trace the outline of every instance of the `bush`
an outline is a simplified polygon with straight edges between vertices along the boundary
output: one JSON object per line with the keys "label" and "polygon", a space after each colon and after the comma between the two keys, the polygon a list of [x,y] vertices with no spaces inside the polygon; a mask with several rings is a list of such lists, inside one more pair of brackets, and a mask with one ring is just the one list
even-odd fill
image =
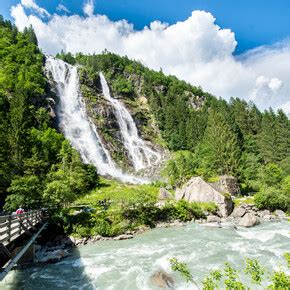
{"label": "bush", "polygon": [[269,188],[268,188],[263,191],[258,192],[254,197],[254,202],[258,209],[268,209],[272,211],[278,209],[286,211],[289,209],[290,200],[288,194],[284,193],[280,190],[271,187]]}
{"label": "bush", "polygon": [[189,221],[190,221],[194,218],[199,218],[204,217],[204,213],[199,203],[190,203],[184,200],[181,200],[177,202],[175,206],[175,214],[176,218],[184,222]]}

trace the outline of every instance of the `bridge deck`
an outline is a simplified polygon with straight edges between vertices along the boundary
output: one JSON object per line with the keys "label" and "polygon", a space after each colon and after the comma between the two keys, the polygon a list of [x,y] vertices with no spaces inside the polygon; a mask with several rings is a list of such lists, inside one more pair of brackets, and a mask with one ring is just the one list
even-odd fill
{"label": "bridge deck", "polygon": [[23,234],[26,233],[30,234],[30,230],[34,231],[35,227],[34,226],[43,221],[44,217],[44,212],[41,210],[36,210],[34,211],[30,211],[26,213],[3,216],[0,216],[0,243],[6,246]]}
{"label": "bridge deck", "polygon": [[[0,216],[0,282],[6,275],[25,253],[39,235],[46,225],[45,221],[47,216],[45,211],[41,210],[36,210],[25,213],[9,215],[5,216]],[[15,256],[11,254],[10,250],[18,244],[19,238],[23,240],[22,236],[26,237],[30,237],[28,241],[24,245],[21,249]],[[39,224],[43,224],[39,229]],[[5,267],[1,269],[4,265]]]}

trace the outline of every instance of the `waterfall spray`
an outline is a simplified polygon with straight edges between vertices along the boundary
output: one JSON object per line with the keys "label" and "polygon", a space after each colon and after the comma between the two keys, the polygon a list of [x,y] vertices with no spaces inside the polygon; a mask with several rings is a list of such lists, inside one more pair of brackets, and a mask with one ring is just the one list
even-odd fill
{"label": "waterfall spray", "polygon": [[85,105],[83,101],[79,86],[79,80],[77,70],[77,68],[68,64],[61,60],[55,59],[51,57],[47,57],[46,64],[46,72],[52,74],[56,87],[56,93],[59,98],[59,104],[57,113],[59,121],[59,125],[65,136],[70,141],[72,145],[80,154],[84,162],[94,164],[101,175],[109,175],[124,182],[137,183],[144,183],[149,181],[122,172],[115,164],[100,137],[94,124],[90,120],[86,112]]}
{"label": "waterfall spray", "polygon": [[126,108],[119,100],[115,99],[111,96],[109,88],[106,80],[103,74],[100,72],[100,78],[103,92],[104,96],[112,105],[115,111],[115,115],[117,119],[119,125],[123,143],[125,148],[128,152],[133,164],[135,170],[139,170],[149,166],[160,161],[161,155],[157,152],[153,150],[147,145],[145,141],[140,138],[138,132],[137,127],[132,117],[129,112]]}

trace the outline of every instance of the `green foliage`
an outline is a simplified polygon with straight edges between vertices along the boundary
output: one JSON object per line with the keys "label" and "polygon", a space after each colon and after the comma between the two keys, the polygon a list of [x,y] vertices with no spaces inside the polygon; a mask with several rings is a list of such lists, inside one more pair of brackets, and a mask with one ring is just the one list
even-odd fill
{"label": "green foliage", "polygon": [[230,174],[235,175],[238,171],[241,153],[241,150],[239,144],[238,136],[230,122],[221,111],[211,110],[209,116],[208,121],[208,125],[206,129],[204,139],[197,152],[201,160],[201,164],[211,173],[221,175],[226,174]]}
{"label": "green foliage", "polygon": [[268,209],[272,211],[279,209],[286,211],[288,210],[290,203],[290,199],[289,201],[290,196],[282,191],[278,189],[271,187],[269,187],[255,194],[254,199],[255,204],[258,208],[259,209]]}
{"label": "green foliage", "polygon": [[276,164],[272,163],[269,163],[261,169],[258,175],[259,181],[261,185],[261,187],[268,187],[275,186],[280,184],[283,178],[282,171]]}
{"label": "green foliage", "polygon": [[186,281],[187,282],[193,282],[193,277],[189,270],[187,265],[186,264],[186,263],[181,262],[176,259],[178,258],[172,258],[168,261],[170,261],[171,267],[172,270],[179,273]]}
{"label": "green foliage", "polygon": [[233,289],[236,290],[241,290],[246,289],[246,288],[241,281],[240,281],[238,272],[228,263],[225,263],[224,272],[224,274],[223,272],[225,278],[224,283],[226,287],[227,290]]}
{"label": "green foliage", "polygon": [[204,213],[204,212],[201,207],[198,203],[189,203],[184,200],[180,200],[176,203],[175,207],[176,213],[176,218],[182,221],[189,221],[193,219],[194,218],[200,218],[205,216]]}
{"label": "green foliage", "polygon": [[202,281],[203,287],[204,290],[211,290],[218,289],[219,283],[221,280],[223,276],[220,270],[214,270],[210,272],[209,276],[208,276]]}
{"label": "green foliage", "polygon": [[251,279],[254,284],[256,284],[260,285],[262,281],[263,277],[263,276],[265,273],[265,271],[263,267],[262,267],[257,259],[251,259],[247,258],[246,260],[246,264],[245,273],[251,276]]}
{"label": "green foliage", "polygon": [[196,166],[197,166],[194,154],[188,151],[180,151],[175,153],[171,159],[167,162],[164,168],[162,173],[164,177],[168,179],[170,185],[177,187],[183,184],[184,183],[193,176],[196,172]]}
{"label": "green foliage", "polygon": [[287,262],[288,268],[290,268],[290,253],[285,253],[284,255],[285,259]]}
{"label": "green foliage", "polygon": [[267,288],[275,290],[290,289],[290,278],[285,272],[281,271],[276,271],[272,274],[271,279],[272,284]]}
{"label": "green foliage", "polygon": [[[210,272],[208,276],[206,276],[202,282],[203,290],[212,290],[216,289],[239,290],[252,289],[243,284],[239,276],[239,272],[228,263],[225,263],[224,270],[214,270]],[[253,284],[260,285],[264,283],[270,284],[265,279],[265,270],[257,259],[252,259],[246,258],[246,267],[244,271],[246,275],[250,276]],[[284,271],[280,270],[272,273],[270,277],[271,283],[267,288],[268,289],[282,290],[286,289],[290,289],[290,277]],[[187,265],[184,263],[179,262],[176,258],[171,258],[170,262],[172,270],[178,271],[187,282],[192,282],[198,287],[193,280]]]}

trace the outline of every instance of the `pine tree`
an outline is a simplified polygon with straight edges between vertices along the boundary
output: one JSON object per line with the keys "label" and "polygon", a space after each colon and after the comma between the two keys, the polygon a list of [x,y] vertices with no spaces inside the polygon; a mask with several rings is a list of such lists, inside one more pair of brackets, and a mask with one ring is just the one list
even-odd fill
{"label": "pine tree", "polygon": [[275,114],[271,108],[269,111],[265,111],[265,112],[263,116],[261,126],[261,130],[258,137],[258,142],[260,153],[265,163],[274,162],[277,160],[277,153],[276,148],[277,150],[276,131],[276,118]]}
{"label": "pine tree", "polygon": [[285,113],[281,110],[279,110],[276,119],[276,159],[278,162],[289,157],[290,157],[290,122]]}
{"label": "pine tree", "polygon": [[239,144],[237,135],[234,130],[227,121],[225,117],[222,113],[215,110],[211,109],[209,114],[208,125],[206,129],[205,136],[203,142],[203,147],[207,149],[202,151],[206,160],[210,170],[211,170],[218,174],[235,174],[237,171],[241,154],[241,150]]}

